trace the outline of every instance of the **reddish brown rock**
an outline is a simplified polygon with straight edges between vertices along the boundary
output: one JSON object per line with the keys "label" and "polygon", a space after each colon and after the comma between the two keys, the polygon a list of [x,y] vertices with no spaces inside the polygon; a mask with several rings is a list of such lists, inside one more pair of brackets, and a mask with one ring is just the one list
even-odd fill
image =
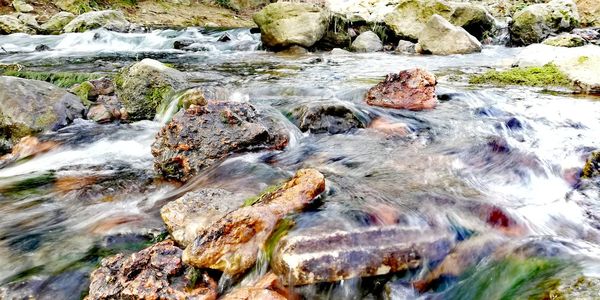
{"label": "reddish brown rock", "polygon": [[272,273],[268,273],[252,285],[247,287],[242,287],[234,290],[230,293],[221,298],[221,300],[252,300],[256,299],[275,300],[282,300],[301,299],[298,295],[292,293],[289,289],[285,287],[277,276]]}
{"label": "reddish brown rock", "polygon": [[311,202],[314,198],[324,191],[325,183],[323,175],[317,171],[312,169],[299,170],[291,180],[275,191],[261,196],[254,205],[241,208],[228,214],[200,233],[193,243],[186,248],[183,254],[184,263],[200,268],[218,269],[229,275],[233,276],[242,273],[250,268],[255,264],[259,251],[273,231],[278,221],[286,215],[301,209]]}
{"label": "reddish brown rock", "polygon": [[431,109],[435,107],[437,103],[437,98],[435,93],[436,79],[435,75],[423,69],[416,68],[402,71],[398,74],[388,74],[385,80],[381,82],[369,90],[365,99],[369,105],[377,106],[400,109],[417,110]]}
{"label": "reddish brown rock", "polygon": [[216,289],[218,285],[205,273],[200,273],[183,265],[181,258],[182,250],[174,245],[173,241],[164,241],[127,257],[121,254],[103,259],[101,267],[92,273],[89,294],[87,299],[192,299],[216,299],[217,295]]}

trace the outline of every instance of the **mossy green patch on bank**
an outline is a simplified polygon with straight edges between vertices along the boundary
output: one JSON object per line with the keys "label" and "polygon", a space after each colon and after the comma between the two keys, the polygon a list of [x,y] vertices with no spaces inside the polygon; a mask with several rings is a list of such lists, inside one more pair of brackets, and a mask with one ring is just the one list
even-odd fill
{"label": "mossy green patch on bank", "polygon": [[43,81],[51,83],[62,88],[68,88],[72,86],[86,81],[100,78],[102,75],[90,73],[57,72],[48,72],[26,71],[20,71],[8,70],[0,74],[6,76],[12,76],[26,79],[30,79]]}
{"label": "mossy green patch on bank", "polygon": [[541,67],[520,67],[502,71],[492,70],[480,75],[475,75],[470,78],[469,83],[474,84],[508,85],[517,85],[543,87],[550,86],[570,86],[571,82],[565,74],[559,70],[557,66],[552,64],[548,64]]}

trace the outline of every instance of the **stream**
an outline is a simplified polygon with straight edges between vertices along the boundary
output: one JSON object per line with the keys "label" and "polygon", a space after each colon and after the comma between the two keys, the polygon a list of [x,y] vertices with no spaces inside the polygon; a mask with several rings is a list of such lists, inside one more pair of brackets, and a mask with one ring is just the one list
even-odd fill
{"label": "stream", "polygon": [[[190,28],[183,30],[158,30],[147,33],[117,33],[101,30],[55,36],[30,36],[22,34],[0,36],[0,63],[20,63],[29,70],[115,73],[122,67],[145,58],[154,58],[187,73],[194,84],[205,89],[209,99],[246,100],[260,108],[273,107],[283,116],[302,103],[337,100],[357,109],[366,124],[380,119],[403,128],[393,132],[368,127],[337,135],[303,133],[286,119],[291,141],[283,151],[269,151],[233,156],[182,185],[161,181],[154,172],[150,147],[168,115],[157,115],[156,121],[100,125],[83,119],[46,137],[57,144],[50,151],[0,168],[0,286],[14,286],[16,281],[37,291],[39,298],[78,299],[87,292],[88,276],[102,258],[115,253],[137,251],[166,232],[158,211],[161,206],[191,190],[207,187],[220,188],[250,196],[273,184],[290,177],[299,168],[315,168],[324,174],[328,185],[320,206],[295,216],[296,224],[289,236],[311,230],[327,231],[394,224],[423,228],[450,228],[462,236],[494,232],[508,236],[506,251],[535,253],[559,259],[577,270],[563,268],[546,276],[567,280],[572,272],[590,277],[600,277],[600,200],[598,190],[578,191],[569,176],[575,168],[581,168],[592,150],[600,148],[600,98],[538,88],[477,86],[468,84],[468,74],[496,67],[509,66],[522,49],[486,45],[481,53],[449,56],[407,55],[387,53],[353,54],[312,53],[294,56],[260,51],[260,36],[245,29],[218,31]],[[495,278],[496,286],[513,279],[517,273],[490,273],[495,271],[483,262],[466,280],[450,280],[438,289],[419,295],[405,285],[406,278],[417,274],[402,274],[381,278],[347,280],[339,283],[300,288],[300,293],[309,299],[380,299],[384,293],[393,299],[494,299],[494,286],[482,278]],[[418,66],[438,75],[437,93],[441,103],[433,110],[416,112],[368,106],[362,99],[367,90],[389,74]],[[174,50],[173,42],[182,39],[197,39],[203,51]],[[36,45],[50,46],[51,51],[35,52]]]}

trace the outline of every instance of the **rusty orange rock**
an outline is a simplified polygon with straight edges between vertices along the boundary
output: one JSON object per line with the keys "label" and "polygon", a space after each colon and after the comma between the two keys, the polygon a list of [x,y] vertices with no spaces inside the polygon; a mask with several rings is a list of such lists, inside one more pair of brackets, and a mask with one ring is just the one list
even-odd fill
{"label": "rusty orange rock", "polygon": [[369,105],[400,109],[416,110],[433,109],[437,104],[437,98],[435,93],[436,79],[435,75],[425,70],[418,68],[401,71],[399,74],[388,74],[384,81],[381,82],[369,90],[365,98],[365,100]]}

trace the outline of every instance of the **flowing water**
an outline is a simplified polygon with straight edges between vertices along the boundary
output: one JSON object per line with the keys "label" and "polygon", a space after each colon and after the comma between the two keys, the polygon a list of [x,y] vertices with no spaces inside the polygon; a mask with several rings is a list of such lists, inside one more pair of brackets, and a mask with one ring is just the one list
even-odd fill
{"label": "flowing water", "polygon": [[[0,36],[0,44],[6,51],[0,55],[0,63],[19,63],[31,70],[115,73],[123,66],[150,56],[188,73],[193,83],[204,88],[211,99],[246,99],[260,108],[273,107],[284,116],[296,106],[308,102],[338,100],[356,108],[364,122],[384,122],[396,130],[366,128],[339,135],[301,133],[292,123],[287,123],[292,141],[284,151],[267,151],[233,157],[202,173],[183,186],[161,181],[153,174],[150,147],[157,132],[170,113],[157,116],[156,121],[102,125],[82,120],[47,137],[58,144],[48,152],[0,168],[0,285],[23,280],[44,282],[36,288],[39,295],[58,295],[76,299],[85,291],[87,275],[105,255],[139,249],[165,232],[157,210],[164,204],[190,190],[206,187],[218,187],[250,196],[306,167],[319,169],[327,178],[327,190],[320,206],[293,217],[297,225],[288,233],[294,235],[309,230],[325,231],[391,224],[453,230],[461,237],[494,233],[508,237],[504,251],[536,253],[550,261],[559,260],[575,269],[547,268],[553,272],[532,275],[508,262],[492,264],[492,255],[459,281],[454,280],[420,297],[448,299],[497,299],[523,275],[567,280],[572,272],[590,277],[600,277],[600,198],[597,190],[576,191],[572,176],[592,149],[600,148],[600,102],[594,97],[523,87],[498,88],[468,85],[465,75],[488,68],[509,65],[521,49],[489,45],[479,54],[447,56],[410,56],[385,53],[334,55],[327,52],[293,56],[258,51],[260,36],[241,29],[222,32],[191,28],[184,30],[160,30],[147,33],[115,33],[102,30],[56,36]],[[432,111],[412,112],[366,106],[362,99],[365,92],[387,74],[414,67],[426,68],[438,75],[439,106]],[[405,283],[421,271],[385,277],[385,289],[379,278],[349,281],[300,289],[307,298],[377,298],[384,294],[398,300],[418,297]],[[203,51],[191,52],[173,49],[173,42],[183,38],[196,40]],[[34,52],[38,44],[48,45],[52,51]],[[225,33],[230,40],[219,41]]]}

